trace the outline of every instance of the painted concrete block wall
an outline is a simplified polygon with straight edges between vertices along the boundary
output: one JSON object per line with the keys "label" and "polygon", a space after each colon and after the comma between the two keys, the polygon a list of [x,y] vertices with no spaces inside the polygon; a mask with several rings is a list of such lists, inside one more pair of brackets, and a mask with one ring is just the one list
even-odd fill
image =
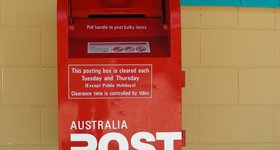
{"label": "painted concrete block wall", "polygon": [[184,90],[184,127],[189,134],[188,139],[189,146],[184,150],[276,150],[280,149],[279,137],[280,131],[280,70],[280,46],[279,48],[280,24],[279,9],[269,8],[248,8],[226,7],[182,7],[183,21],[182,31],[183,35],[183,64],[186,71],[187,86]]}
{"label": "painted concrete block wall", "polygon": [[263,7],[272,8],[279,8],[280,6],[280,1],[278,0],[181,0],[181,4],[187,6],[223,6],[245,7],[258,7],[265,8]]}
{"label": "painted concrete block wall", "polygon": [[57,150],[57,98],[56,58],[56,0],[0,0],[0,68],[1,76],[0,81],[1,85],[0,112],[0,150]]}
{"label": "painted concrete block wall", "polygon": [[[183,69],[187,71],[187,86],[184,90],[183,97],[183,125],[188,134],[188,147],[184,150],[276,150],[280,149],[280,41],[280,10],[274,9],[207,7],[182,7],[183,59]],[[0,0],[0,114],[0,150],[57,150],[57,114],[56,43],[56,0]]]}

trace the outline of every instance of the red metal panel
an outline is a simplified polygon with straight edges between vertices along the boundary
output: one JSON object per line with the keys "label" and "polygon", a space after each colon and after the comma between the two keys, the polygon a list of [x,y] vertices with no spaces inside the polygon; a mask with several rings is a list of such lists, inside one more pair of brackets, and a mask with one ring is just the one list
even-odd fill
{"label": "red metal panel", "polygon": [[[97,0],[72,1],[72,13],[70,10],[70,0],[58,0],[58,97],[59,119],[59,150],[78,150],[83,148],[85,150],[92,150],[96,149],[103,150],[149,149],[166,150],[180,150],[182,146],[182,128],[181,91],[183,78],[181,68],[181,44],[180,7],[179,0],[165,0],[165,22],[161,20],[162,10],[162,1],[126,0],[119,0],[120,3],[114,3],[113,0],[106,0],[109,8],[122,8],[117,11],[106,9],[106,13],[123,13],[122,9],[130,5],[131,9],[128,13],[136,13],[143,12],[156,18],[132,18],[118,19],[114,18],[96,19],[88,18],[84,14],[90,14],[99,11],[103,13],[101,9],[104,4]],[[100,54],[88,53],[88,48],[90,42],[145,42],[149,43],[150,53],[104,53]],[[114,31],[104,28],[92,27],[98,25],[112,26],[117,28],[121,26],[146,26],[148,29],[134,30],[132,28],[126,29],[122,28]],[[76,19],[69,25],[69,19],[71,19],[70,13],[75,16],[84,17]],[[108,46],[103,49],[109,49]]]}
{"label": "red metal panel", "polygon": [[88,15],[95,14],[105,14],[103,15],[110,14],[142,14],[147,16],[148,17],[161,17],[162,15],[162,0],[82,0],[84,1],[78,0],[71,0],[71,4],[72,16],[75,17],[87,17]]}

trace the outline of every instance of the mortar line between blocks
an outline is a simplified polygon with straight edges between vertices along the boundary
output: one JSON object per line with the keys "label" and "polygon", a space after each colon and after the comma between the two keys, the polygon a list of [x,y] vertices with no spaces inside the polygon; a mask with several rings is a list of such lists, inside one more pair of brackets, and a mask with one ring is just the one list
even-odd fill
{"label": "mortar line between blocks", "polygon": [[199,40],[200,40],[199,43],[199,52],[200,50],[199,54],[200,52],[199,57],[199,65],[202,66],[202,31],[203,30],[199,29],[199,37],[200,35]]}
{"label": "mortar line between blocks", "polygon": [[206,68],[213,69],[239,69],[237,68],[242,69],[280,69],[280,66],[253,66],[249,67],[251,66],[246,67],[244,66],[245,67],[241,66],[185,66],[185,68],[190,69],[208,69]]}
{"label": "mortar line between blocks", "polygon": [[275,135],[276,137],[275,132],[275,118],[276,114],[275,116],[276,110],[276,106],[273,107],[273,112],[272,125],[272,142],[276,142]]}
{"label": "mortar line between blocks", "polygon": [[3,91],[4,87],[3,85],[4,77],[4,70],[2,66],[1,69],[1,99],[0,103],[2,107],[3,103],[3,93],[4,89]]}
{"label": "mortar line between blocks", "polygon": [[1,18],[2,14],[2,10],[1,12],[2,9],[1,7],[2,5],[2,0],[0,0],[0,28],[2,24],[2,16]]}
{"label": "mortar line between blocks", "polygon": [[204,5],[203,7],[199,7],[199,28],[201,28],[202,24],[202,12],[205,8]]}
{"label": "mortar line between blocks", "polygon": [[240,68],[238,68],[237,71],[237,103],[239,106],[240,102]]}
{"label": "mortar line between blocks", "polygon": [[199,20],[200,18],[199,27],[199,37],[200,35],[199,40],[200,40],[199,43],[199,48],[200,52],[198,53],[200,53],[199,58],[199,64],[201,67],[202,63],[202,33],[201,26],[202,22],[201,24],[202,20],[202,9],[201,7],[199,13],[200,11],[200,15],[198,16],[200,16]]}
{"label": "mortar line between blocks", "polygon": [[57,147],[59,145],[55,144],[11,144],[13,145],[5,144],[0,144],[0,148],[2,150],[1,148],[4,147],[12,147],[10,148],[15,147],[43,147],[41,146],[45,147],[43,146],[49,147],[53,147],[53,146]]}
{"label": "mortar line between blocks", "polygon": [[238,144],[235,143],[233,147],[234,147],[234,150],[237,150]]}
{"label": "mortar line between blocks", "polygon": [[200,139],[201,141],[200,137],[201,127],[201,108],[198,104],[198,127],[199,125],[198,132],[198,144],[202,143],[201,142]]}
{"label": "mortar line between blocks", "polygon": [[205,27],[186,27],[181,29],[198,29],[200,28],[204,30],[258,30],[262,31],[266,30],[264,31],[276,30],[280,30],[279,28],[269,27],[242,27],[236,26],[238,27],[226,26],[222,26],[218,27],[212,26],[214,27],[209,26]]}
{"label": "mortar line between blocks", "polygon": [[[240,7],[238,7],[237,12],[237,26],[235,27],[239,28],[240,26]],[[239,2],[242,3],[242,0]]]}
{"label": "mortar line between blocks", "polygon": [[210,107],[249,107],[254,108],[258,107],[256,108],[270,107],[270,108],[274,106],[276,107],[280,107],[280,106],[278,103],[277,105],[273,104],[220,104],[216,103],[218,104],[184,104],[184,106],[189,107],[194,107],[196,106],[201,108]]}
{"label": "mortar line between blocks", "polygon": [[42,27],[40,28],[41,32],[40,39],[41,37],[40,41],[41,39],[41,50],[40,51],[41,57],[40,61],[41,59],[40,65],[43,66],[43,28]]}
{"label": "mortar line between blocks", "polygon": [[277,8],[273,9],[275,10],[274,14],[275,12],[275,16],[273,17],[275,17],[274,28],[277,29]]}
{"label": "mortar line between blocks", "polygon": [[40,134],[40,144],[43,144],[42,135],[42,108],[40,108],[40,132],[39,130]]}

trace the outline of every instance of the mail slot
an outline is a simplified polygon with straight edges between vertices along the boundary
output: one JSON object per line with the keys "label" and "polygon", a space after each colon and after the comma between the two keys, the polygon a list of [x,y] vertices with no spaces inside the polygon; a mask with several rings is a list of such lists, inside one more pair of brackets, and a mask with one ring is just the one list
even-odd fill
{"label": "mail slot", "polygon": [[99,14],[101,15],[116,14],[118,15],[123,14],[121,15],[130,14],[142,14],[148,17],[161,17],[162,14],[164,1],[160,0],[83,0],[83,3],[78,0],[71,0],[70,4],[71,6],[71,12],[73,17],[86,17],[89,15],[95,15]]}
{"label": "mail slot", "polygon": [[182,129],[182,88],[185,82],[184,73],[181,69],[181,45],[180,0],[62,0],[58,0],[57,10],[58,68],[58,100],[59,122],[59,150],[129,150],[133,149],[154,150],[181,150],[185,143],[184,133]]}

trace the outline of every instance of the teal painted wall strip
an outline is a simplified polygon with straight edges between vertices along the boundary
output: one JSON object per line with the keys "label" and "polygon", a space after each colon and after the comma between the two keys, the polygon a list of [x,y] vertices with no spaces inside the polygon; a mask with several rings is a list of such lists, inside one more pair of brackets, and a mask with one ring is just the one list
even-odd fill
{"label": "teal painted wall strip", "polygon": [[275,8],[279,8],[280,6],[280,0],[181,0],[181,4],[187,6],[221,6],[246,7],[262,7]]}
{"label": "teal painted wall strip", "polygon": [[275,7],[279,7],[280,6],[279,4],[279,0],[242,0],[242,6],[253,7],[273,7],[271,8]]}
{"label": "teal painted wall strip", "polygon": [[204,4],[203,0],[181,0],[181,5],[190,6],[203,6]]}
{"label": "teal painted wall strip", "polygon": [[208,6],[239,6],[241,5],[240,0],[204,0],[205,5]]}

